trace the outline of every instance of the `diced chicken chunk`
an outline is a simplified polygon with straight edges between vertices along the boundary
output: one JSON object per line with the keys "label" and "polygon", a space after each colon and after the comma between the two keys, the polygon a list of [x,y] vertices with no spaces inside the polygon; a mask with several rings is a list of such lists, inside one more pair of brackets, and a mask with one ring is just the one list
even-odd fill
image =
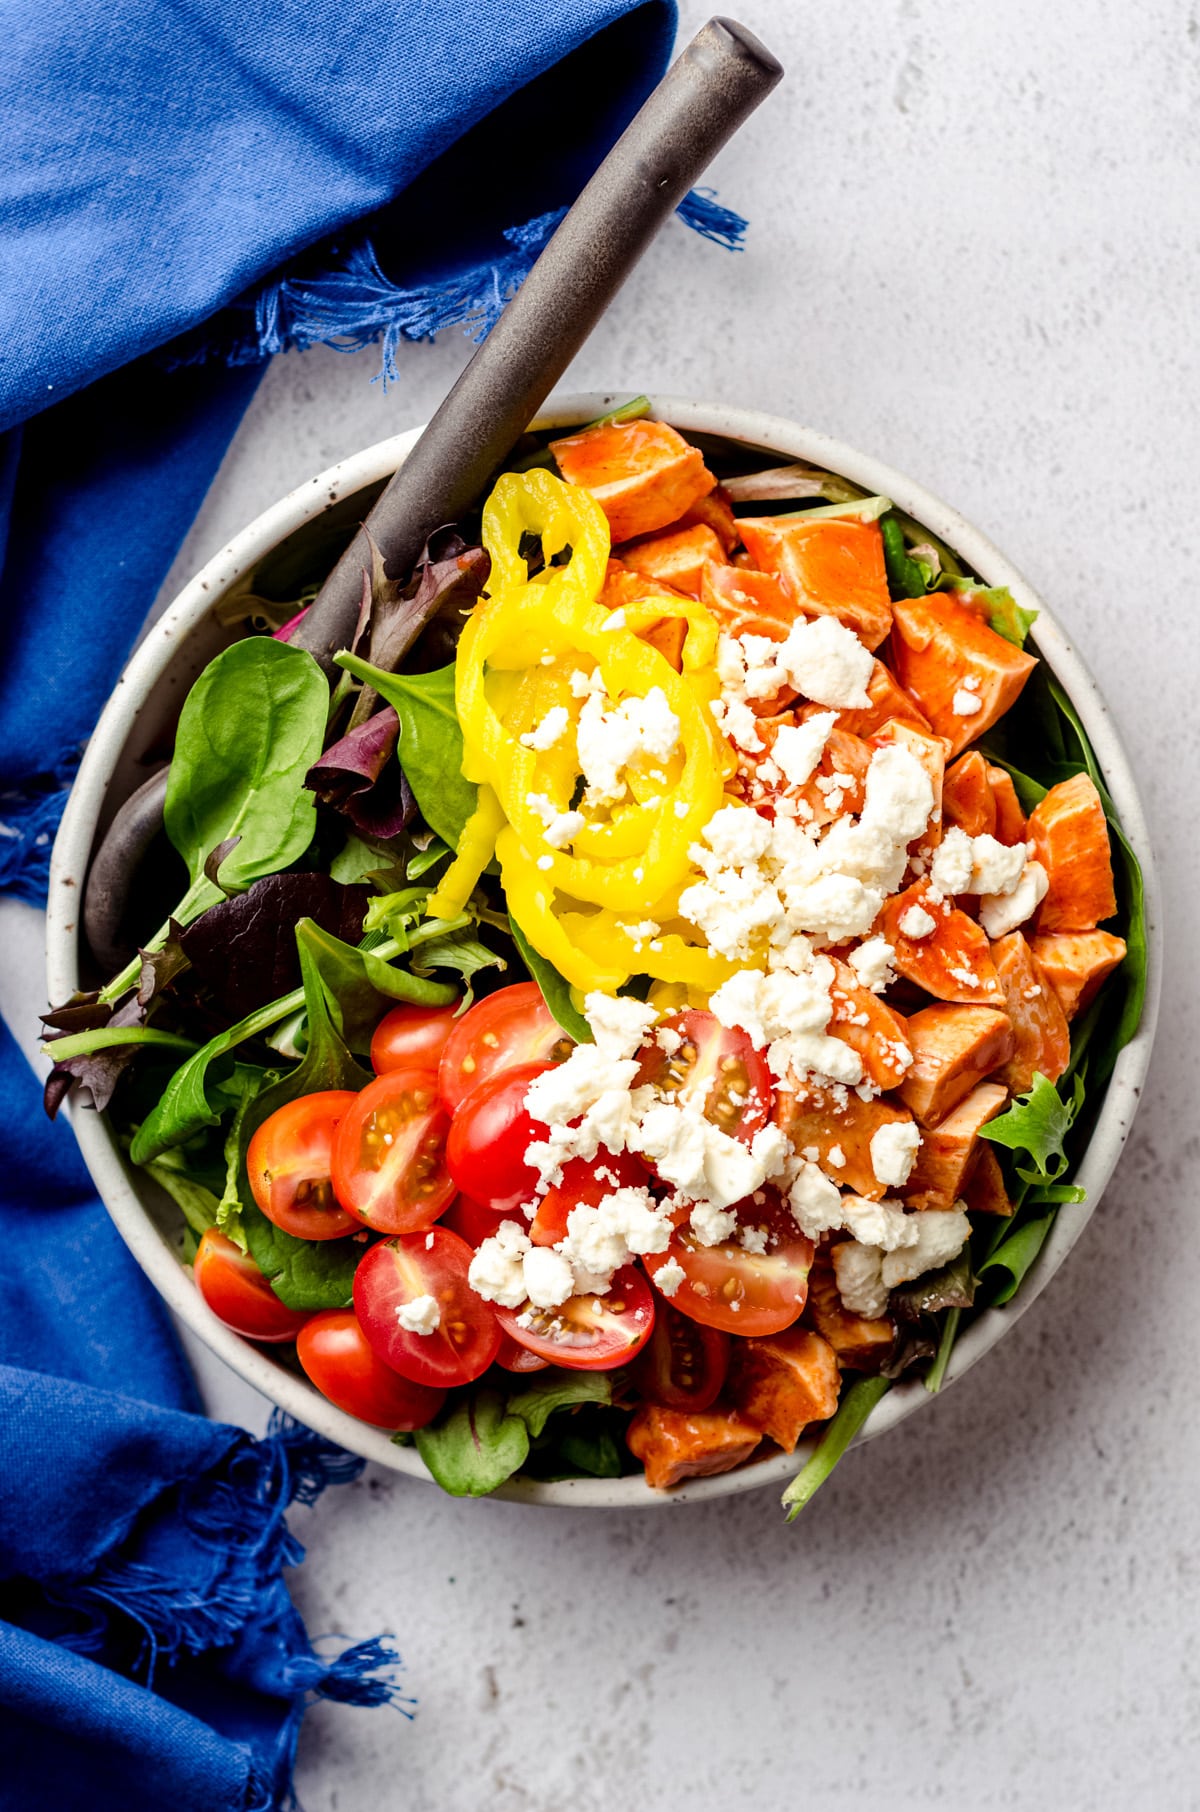
{"label": "diced chicken chunk", "polygon": [[1097,928],[1092,931],[1040,933],[1031,938],[1031,947],[1035,960],[1053,988],[1068,1021],[1086,1008],[1104,981],[1124,959],[1126,948],[1124,939]]}
{"label": "diced chicken chunk", "polygon": [[843,709],[838,714],[838,726],[864,739],[871,736],[890,720],[911,723],[914,727],[928,731],[930,727],[927,719],[914,700],[903,689],[885,664],[876,658],[867,687],[867,694],[871,702],[869,707],[857,709]]}
{"label": "diced chicken chunk", "polygon": [[912,1052],[906,1037],[906,1023],[903,1017],[872,992],[861,985],[850,966],[834,958],[835,978],[831,993],[833,1013],[826,1030],[859,1053],[863,1062],[864,1077],[885,1091],[899,1086],[912,1061]]}
{"label": "diced chicken chunk", "polygon": [[873,651],[887,637],[893,619],[879,524],[846,517],[821,517],[798,512],[771,518],[741,518],[739,526],[748,553],[761,570],[777,575],[806,614],[831,614],[848,627]]}
{"label": "diced chicken chunk", "polygon": [[1038,913],[1037,930],[1044,933],[1065,930],[1090,930],[1115,913],[1116,905],[1108,830],[1101,798],[1089,775],[1083,772],[1050,789],[1029,817],[1028,832],[1036,858],[1046,871],[1049,886]]}
{"label": "diced chicken chunk", "polygon": [[1003,1217],[1012,1216],[1015,1206],[1009,1197],[1000,1163],[991,1145],[981,1139],[975,1162],[965,1183],[962,1195],[969,1211],[990,1214]]}
{"label": "diced chicken chunk", "polygon": [[923,1128],[938,1124],[978,1083],[1008,1060],[1014,1049],[1013,1027],[1006,1013],[988,1007],[934,1004],[908,1017],[907,1035],[915,1057],[898,1093]]}
{"label": "diced chicken chunk", "polygon": [[943,814],[946,823],[961,828],[968,836],[995,835],[997,816],[996,798],[988,777],[989,765],[978,751],[972,750],[961,756],[945,773],[942,797]]}
{"label": "diced chicken chunk", "polygon": [[1002,1111],[1008,1098],[1006,1087],[995,1083],[981,1083],[946,1116],[924,1132],[914,1167],[904,1191],[908,1207],[930,1210],[951,1209],[962,1194],[964,1184],[979,1153],[980,1128]]}
{"label": "diced chicken chunk", "polygon": [[818,1250],[810,1275],[805,1317],[833,1349],[841,1366],[846,1369],[874,1371],[884,1365],[895,1348],[896,1326],[886,1317],[870,1318],[853,1314],[845,1308],[838,1290],[830,1249]]}
{"label": "diced chicken chunk", "polygon": [[1003,994],[992,961],[987,937],[976,922],[946,900],[937,899],[924,879],[886,901],[875,927],[895,949],[893,968],[940,1001],[1003,1006]]}
{"label": "diced chicken chunk", "polygon": [[736,1342],[731,1356],[730,1393],[740,1412],[787,1452],[791,1452],[808,1424],[826,1420],[837,1408],[841,1376],[834,1348],[818,1334],[799,1325],[773,1336]]}
{"label": "diced chicken chunk", "polygon": [[612,541],[616,544],[666,527],[677,520],[696,502],[714,488],[716,480],[705,466],[702,454],[666,423],[645,419],[622,423],[602,424],[550,443],[564,480],[589,490],[608,518]]}
{"label": "diced chicken chunk", "polygon": [[877,1201],[890,1192],[875,1176],[870,1143],[882,1126],[912,1125],[912,1117],[903,1107],[882,1099],[863,1101],[855,1092],[840,1091],[841,1101],[831,1092],[811,1085],[795,1092],[780,1088],[775,1093],[773,1116],[798,1153],[809,1152],[827,1176],[854,1194]]}
{"label": "diced chicken chunk", "polygon": [[1025,816],[1018,799],[1012,778],[1004,769],[988,764],[987,773],[996,808],[996,821],[993,833],[998,841],[1010,847],[1027,840],[1027,828]]}
{"label": "diced chicken chunk", "polygon": [[630,1450],[643,1464],[648,1485],[664,1490],[693,1477],[711,1476],[730,1470],[748,1458],[761,1442],[762,1430],[737,1411],[717,1408],[699,1412],[668,1408],[646,1403],[634,1413],[625,1438]]}
{"label": "diced chicken chunk", "polygon": [[681,529],[700,524],[712,530],[721,546],[723,556],[727,556],[739,543],[741,538],[738,522],[727,494],[720,485],[695,501],[674,526]]}
{"label": "diced chicken chunk", "polygon": [[892,666],[901,685],[916,698],[935,731],[949,739],[952,757],[987,731],[1014,703],[1037,661],[994,632],[976,613],[949,594],[938,593],[919,598],[895,601],[892,643]]}
{"label": "diced chicken chunk", "polygon": [[706,525],[698,524],[625,544],[619,550],[619,558],[633,572],[657,579],[692,597],[699,598],[702,576],[707,563],[723,560],[723,549],[713,530]]}
{"label": "diced chicken chunk", "polygon": [[1013,1025],[1015,1046],[1012,1056],[996,1075],[1015,1094],[1023,1094],[1031,1087],[1035,1071],[1054,1081],[1063,1073],[1070,1058],[1070,1035],[1065,1014],[1051,983],[1037,963],[1030,946],[1019,930],[992,943],[992,955],[1005,996],[1006,1010]]}

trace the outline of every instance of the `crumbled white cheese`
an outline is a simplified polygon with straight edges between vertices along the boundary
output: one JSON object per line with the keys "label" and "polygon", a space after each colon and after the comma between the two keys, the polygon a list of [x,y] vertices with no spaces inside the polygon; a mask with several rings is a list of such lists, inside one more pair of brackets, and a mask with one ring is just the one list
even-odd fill
{"label": "crumbled white cheese", "polygon": [[731,1210],[723,1210],[716,1207],[710,1202],[702,1202],[693,1207],[690,1217],[690,1227],[700,1245],[710,1247],[723,1243],[731,1238],[737,1226],[737,1215]]}
{"label": "crumbled white cheese", "polygon": [[883,1123],[876,1131],[870,1140],[870,1154],[873,1173],[877,1181],[884,1186],[899,1188],[906,1183],[914,1165],[922,1137],[914,1122],[895,1121]]}
{"label": "crumbled white cheese", "polygon": [[531,792],[526,795],[526,805],[542,820],[544,840],[553,848],[563,850],[585,826],[586,821],[582,813],[572,810],[561,811],[547,795]]}
{"label": "crumbled white cheese", "polygon": [[852,1240],[836,1244],[831,1252],[837,1286],[843,1306],[850,1314],[873,1319],[881,1317],[886,1312],[888,1293],[882,1282],[882,1253],[875,1247],[861,1245]]}
{"label": "crumbled white cheese", "polygon": [[661,687],[654,686],[642,697],[630,696],[613,709],[606,709],[601,693],[589,693],[582,708],[577,729],[578,762],[587,781],[590,804],[613,804],[625,797],[626,785],[621,773],[632,763],[647,756],[660,762],[668,760],[678,745],[681,724]]}
{"label": "crumbled white cheese", "polygon": [[839,1144],[830,1146],[826,1154],[826,1162],[834,1168],[841,1169],[845,1167],[847,1161],[845,1152]]}
{"label": "crumbled white cheese", "polygon": [[707,823],[702,834],[712,856],[698,845],[689,854],[706,873],[716,867],[741,866],[756,861],[769,850],[772,840],[772,827],[770,822],[752,809],[744,806],[728,805],[718,810]]}
{"label": "crumbled white cheese", "polygon": [[1017,887],[1026,863],[1026,853],[1023,845],[1006,846],[987,833],[973,839],[957,826],[948,829],[934,856],[930,869],[930,881],[941,894],[1009,894]]}
{"label": "crumbled white cheese", "polygon": [[965,718],[978,713],[982,708],[982,701],[973,690],[969,690],[964,687],[956,690],[952,700],[952,711],[954,715]]}
{"label": "crumbled white cheese", "polygon": [[756,939],[785,925],[785,909],[777,890],[756,866],[717,869],[711,877],[686,887],[679,896],[680,915],[701,930],[710,946],[731,961],[752,961]]}
{"label": "crumbled white cheese", "polygon": [[741,1228],[738,1235],[738,1241],[743,1250],[752,1255],[758,1256],[766,1254],[768,1242],[767,1230],[763,1227],[748,1225]]}
{"label": "crumbled white cheese", "polygon": [[874,1245],[888,1253],[914,1245],[917,1238],[916,1224],[919,1215],[906,1213],[901,1204],[886,1199],[878,1202],[852,1195],[842,1197],[843,1225],[860,1243]]}
{"label": "crumbled white cheese", "polygon": [[935,888],[943,894],[951,896],[969,892],[973,865],[972,852],[973,839],[958,826],[951,826],[946,832],[934,855],[930,870],[930,878]]}
{"label": "crumbled white cheese", "polygon": [[895,955],[894,948],[881,936],[874,936],[860,944],[850,952],[847,960],[861,985],[874,993],[883,993],[896,980],[891,965]]}
{"label": "crumbled white cheese", "polygon": [[743,1029],[757,1049],[766,1048],[770,1068],[780,1079],[811,1071],[848,1085],[862,1079],[862,1057],[843,1041],[825,1033],[833,1011],[831,989],[835,972],[828,957],[815,957],[805,973],[777,970],[765,974],[750,970],[740,972],[712,994],[709,1008],[722,1025]]}
{"label": "crumbled white cheese", "polygon": [[947,1264],[958,1256],[970,1235],[971,1230],[967,1213],[960,1208],[951,1211],[926,1210],[907,1217],[915,1229],[915,1240],[903,1247],[884,1253],[882,1263],[882,1281],[889,1290]]}
{"label": "crumbled white cheese", "polygon": [[1026,862],[1019,881],[1011,893],[1004,895],[982,895],[979,904],[979,921],[990,940],[1000,938],[1026,922],[1037,909],[1048,890],[1048,876],[1043,866],[1038,861],[1031,860]]}
{"label": "crumbled white cheese", "polygon": [[440,1326],[441,1312],[437,1301],[431,1294],[423,1294],[398,1307],[396,1313],[398,1324],[407,1332],[428,1337]]}
{"label": "crumbled white cheese", "polygon": [[825,1176],[814,1161],[803,1158],[788,1193],[789,1206],[798,1227],[809,1239],[816,1240],[824,1233],[842,1226],[842,1197],[835,1184]]}
{"label": "crumbled white cheese", "polygon": [[788,1150],[786,1136],[772,1124],[760,1129],[749,1144],[727,1135],[704,1117],[702,1101],[657,1100],[646,1109],[630,1139],[630,1147],[653,1162],[658,1175],[688,1200],[707,1202],[724,1209],[749,1195],[784,1165]]}
{"label": "crumbled white cheese", "polygon": [[569,1259],[552,1248],[534,1246],[523,1257],[523,1279],[525,1292],[531,1304],[538,1308],[556,1308],[575,1294],[575,1276]]}
{"label": "crumbled white cheese", "polygon": [[559,742],[569,726],[569,714],[565,706],[553,706],[534,729],[521,735],[520,740],[523,746],[535,751],[547,751]]}
{"label": "crumbled white cheese", "polygon": [[526,1299],[523,1259],[532,1247],[527,1233],[515,1221],[505,1220],[500,1225],[495,1235],[484,1240],[477,1250],[469,1266],[468,1284],[480,1297],[505,1307],[519,1307]]}
{"label": "crumbled white cheese", "polygon": [[806,933],[830,943],[839,944],[868,933],[879,911],[881,900],[880,890],[866,884],[856,876],[844,873],[829,873],[802,885],[785,887],[782,891],[789,922],[803,928]]}
{"label": "crumbled white cheese", "polygon": [[809,781],[820,760],[832,729],[836,723],[836,712],[821,712],[799,725],[784,725],[778,730],[772,751],[774,762],[790,784],[800,788]]}
{"label": "crumbled white cheese", "polygon": [[672,1258],[658,1268],[654,1275],[654,1283],[658,1290],[669,1299],[674,1296],[685,1279],[686,1273],[678,1261]]}
{"label": "crumbled white cheese", "polygon": [[604,1057],[617,1061],[633,1058],[645,1040],[658,1015],[655,1008],[635,999],[624,996],[608,996],[598,990],[587,994],[584,1003],[584,1014],[592,1031],[597,1048]]}
{"label": "crumbled white cheese", "polygon": [[577,1289],[605,1293],[612,1275],[634,1256],[665,1251],[671,1238],[672,1224],[666,1212],[644,1187],[622,1187],[605,1196],[598,1205],[579,1204],[569,1212],[566,1238],[558,1248],[574,1267]]}
{"label": "crumbled white cheese", "polygon": [[810,621],[796,621],[774,658],[793,687],[807,699],[839,709],[868,709],[871,702],[867,689],[874,667],[874,657],[850,630],[832,616],[825,615]]}
{"label": "crumbled white cheese", "polygon": [[937,920],[919,905],[914,904],[906,909],[898,921],[898,928],[905,937],[915,941],[927,938],[936,930]]}

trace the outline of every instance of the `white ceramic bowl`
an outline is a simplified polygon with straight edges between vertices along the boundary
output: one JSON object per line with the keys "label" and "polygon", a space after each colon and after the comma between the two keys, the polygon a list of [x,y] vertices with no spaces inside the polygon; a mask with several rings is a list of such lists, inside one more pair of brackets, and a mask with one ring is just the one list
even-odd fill
{"label": "white ceramic bowl", "polygon": [[[382,484],[403,460],[421,430],[414,429],[346,458],[285,497],[248,526],[192,580],[138,648],[114,691],[85,754],[54,849],[48,908],[49,998],[62,1001],[78,986],[81,888],[96,837],[144,774],[138,759],[171,726],[193,678],[232,636],[213,616],[218,600],[253,589],[253,577],[269,556],[287,560],[286,541],[299,534],[308,561],[314,546],[328,543],[330,563]],[[959,1378],[1015,1324],[1061,1265],[1098,1204],[1127,1137],[1148,1065],[1156,1018],[1160,970],[1159,897],[1144,813],[1115,726],[1091,675],[1052,613],[996,549],[955,511],[891,468],[811,429],[755,412],[656,395],[652,410],[683,431],[723,436],[770,455],[810,462],[889,498],[953,548],[967,566],[991,586],[1007,586],[1020,604],[1037,610],[1036,643],[1080,713],[1145,876],[1150,964],[1146,1006],[1139,1032],[1120,1055],[1078,1176],[1087,1193],[1084,1203],[1062,1207],[1036,1267],[1010,1307],[982,1312],[956,1344],[946,1381]],[[256,1347],[229,1330],[208,1310],[178,1256],[183,1221],[172,1203],[142,1173],[126,1164],[106,1117],[84,1109],[72,1115],[82,1152],[107,1209],[137,1260],[176,1314],[244,1379],[293,1416],[358,1454],[407,1475],[428,1479],[418,1455],[338,1410],[267,1348]],[[651,1491],[640,1477],[548,1483],[512,1481],[497,1495],[529,1503],[582,1507],[669,1506],[787,1482],[806,1456],[810,1443],[784,1454],[664,1494]],[[876,1438],[931,1400],[919,1379],[895,1385],[858,1439]],[[590,394],[553,400],[535,426],[562,426],[594,418],[621,398]]]}

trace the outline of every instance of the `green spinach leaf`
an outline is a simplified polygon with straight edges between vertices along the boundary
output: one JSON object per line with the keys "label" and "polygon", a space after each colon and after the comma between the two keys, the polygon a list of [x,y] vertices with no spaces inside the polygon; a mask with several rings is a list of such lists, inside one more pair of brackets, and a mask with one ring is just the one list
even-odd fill
{"label": "green spinach leaf", "polygon": [[926,579],[920,563],[909,554],[901,524],[895,514],[889,510],[880,520],[885,565],[890,593],[893,599],[913,598],[923,596],[927,589]]}
{"label": "green spinach leaf", "polygon": [[457,848],[464,825],[477,804],[477,787],[462,776],[463,739],[455,708],[454,663],[430,673],[416,674],[388,673],[353,655],[344,653],[335,656],[340,666],[375,689],[396,711],[401,724],[396,753],[424,820],[450,848]]}
{"label": "green spinach leaf", "polygon": [[525,1424],[531,1439],[537,1439],[543,1434],[550,1417],[558,1411],[586,1404],[610,1405],[612,1400],[611,1378],[605,1373],[577,1371],[551,1368],[523,1390],[511,1394],[506,1405],[510,1414],[519,1416]]}
{"label": "green spinach leaf", "polygon": [[[375,950],[356,948],[327,932],[310,919],[301,920],[295,931],[303,965],[306,954],[322,986],[327,1019],[331,1019],[341,1039],[352,1051],[368,1052],[373,1032],[391,1003],[401,1001],[427,1005],[445,1005],[458,998],[454,985],[415,975],[395,966],[378,952],[389,948],[379,944]],[[310,1054],[312,1049],[312,1004],[309,1000]],[[343,1087],[349,1084],[321,1083],[319,1087]]]}
{"label": "green spinach leaf", "polygon": [[240,1217],[249,1253],[266,1276],[279,1299],[291,1309],[306,1310],[345,1307],[352,1302],[354,1273],[366,1246],[355,1235],[318,1242],[296,1238],[273,1225],[251,1201],[242,1205]]}
{"label": "green spinach leaf", "polygon": [[537,982],[547,1006],[557,1023],[578,1043],[593,1042],[593,1036],[587,1020],[573,1003],[568,982],[549,961],[534,950],[515,919],[510,917],[511,935],[521,958],[533,978]]}
{"label": "green spinach leaf", "polygon": [[520,1469],[529,1452],[529,1432],[523,1417],[510,1413],[499,1391],[486,1387],[452,1402],[432,1424],[415,1432],[415,1446],[432,1477],[449,1494],[459,1496],[483,1496],[494,1490]]}
{"label": "green spinach leaf", "polygon": [[[258,879],[287,868],[306,851],[316,826],[315,803],[302,781],[322,750],[329,702],[327,685],[315,660],[305,652],[270,638],[251,637],[235,643],[212,660],[190,690],[179,720],[164,809],[164,823],[169,838],[186,863],[194,890],[203,879],[208,856],[222,843],[238,839],[219,867],[223,888],[240,891]],[[208,905],[221,898],[222,888],[209,884]]]}

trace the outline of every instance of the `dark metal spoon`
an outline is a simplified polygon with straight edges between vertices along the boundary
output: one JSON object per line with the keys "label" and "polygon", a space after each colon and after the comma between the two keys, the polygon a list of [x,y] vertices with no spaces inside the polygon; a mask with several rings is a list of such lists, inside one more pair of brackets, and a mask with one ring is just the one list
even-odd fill
{"label": "dark metal spoon", "polygon": [[[580,194],[486,340],[479,348],[337,563],[290,641],[312,653],[327,674],[334,674],[333,656],[352,639],[362,596],[363,570],[371,568],[368,528],[394,577],[408,574],[433,530],[462,516],[494,476],[653,238],[722,146],[778,83],[783,67],[752,33],[735,21],[718,16],[707,23],[677,59]],[[137,865],[160,823],[165,776],[140,788],[117,812],[93,861],[85,895],[85,926],[92,951],[103,961],[113,953]],[[412,640],[424,625],[413,617]]]}
{"label": "dark metal spoon", "polygon": [[[678,58],[582,191],[487,339],[480,347],[371,511],[366,523],[393,577],[407,575],[434,529],[460,518],[485,488],[582,345],[651,241],[721,147],[780,80],[783,66],[748,30],[732,20],[714,18],[706,24]],[[362,594],[362,572],[372,564],[366,533],[361,528],[326,581],[291,642],[311,652],[326,671],[353,634]]]}

